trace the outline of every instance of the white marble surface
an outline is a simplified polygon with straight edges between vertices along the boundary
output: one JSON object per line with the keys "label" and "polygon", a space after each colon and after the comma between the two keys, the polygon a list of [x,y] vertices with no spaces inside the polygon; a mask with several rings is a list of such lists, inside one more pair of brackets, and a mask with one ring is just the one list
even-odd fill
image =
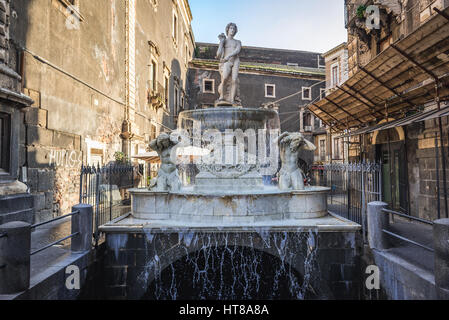
{"label": "white marble surface", "polygon": [[312,229],[322,232],[352,232],[360,230],[361,225],[343,218],[329,214],[323,217],[311,219],[294,219],[265,221],[242,223],[228,222],[224,222],[217,224],[213,224],[203,221],[156,220],[150,221],[136,218],[131,215],[120,220],[113,221],[100,227],[101,232],[146,232],[150,231],[155,233],[168,231],[175,232],[182,230],[188,229],[192,231],[225,232],[230,232],[234,231],[239,232],[245,231],[249,232],[253,231],[257,232],[261,229],[273,231],[282,231],[303,232]]}
{"label": "white marble surface", "polygon": [[199,193],[187,191],[183,192],[156,192],[145,190],[130,190],[132,202],[132,213],[135,218],[151,220],[172,220],[217,223],[231,222],[236,223],[251,223],[263,221],[318,218],[327,215],[327,195],[328,189],[316,187],[294,192],[285,192],[270,188],[267,192],[257,191],[236,193],[235,191],[231,194],[217,192],[205,193]]}

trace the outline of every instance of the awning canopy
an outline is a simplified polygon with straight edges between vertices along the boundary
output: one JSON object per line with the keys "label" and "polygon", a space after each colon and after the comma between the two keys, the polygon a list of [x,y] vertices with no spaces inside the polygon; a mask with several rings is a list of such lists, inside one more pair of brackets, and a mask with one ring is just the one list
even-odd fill
{"label": "awning canopy", "polygon": [[449,8],[445,8],[442,14],[436,14],[416,30],[401,40],[391,45],[363,67],[359,66],[359,70],[340,87],[324,98],[316,103],[309,105],[309,109],[324,122],[338,131],[353,128],[361,127],[374,120],[394,117],[403,114],[407,111],[416,109],[420,106],[434,100],[436,96],[435,83],[439,81],[440,101],[449,100],[449,19]]}
{"label": "awning canopy", "polygon": [[158,154],[154,151],[150,151],[152,152],[148,152],[132,156],[132,158],[145,161],[148,162],[156,162],[160,161]]}
{"label": "awning canopy", "polygon": [[372,126],[361,128],[339,136],[340,137],[347,137],[384,130],[407,125],[414,123],[432,119],[444,116],[449,115],[449,106],[445,106],[440,110],[434,109],[429,111],[423,112],[419,112],[400,119]]}

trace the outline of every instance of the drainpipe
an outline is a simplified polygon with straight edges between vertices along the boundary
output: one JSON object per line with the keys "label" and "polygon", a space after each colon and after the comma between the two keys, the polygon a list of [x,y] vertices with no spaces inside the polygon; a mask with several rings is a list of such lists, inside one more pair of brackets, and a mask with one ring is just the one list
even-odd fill
{"label": "drainpipe", "polygon": [[440,193],[440,187],[439,168],[439,159],[438,146],[438,142],[437,133],[435,133],[435,154],[436,170],[436,174],[437,184],[436,182],[437,190],[437,216],[439,220],[441,218],[441,214]]}
{"label": "drainpipe", "polygon": [[[441,115],[439,118],[438,116],[440,140],[442,161],[443,185],[443,190],[444,198],[445,212],[446,218],[449,218],[448,207],[447,191],[446,170],[446,159],[444,145],[443,132]],[[439,80],[435,78],[435,90],[436,96],[435,100],[437,104],[437,107],[438,111],[442,109],[441,108],[439,93]],[[437,150],[438,149],[438,145],[436,145]]]}

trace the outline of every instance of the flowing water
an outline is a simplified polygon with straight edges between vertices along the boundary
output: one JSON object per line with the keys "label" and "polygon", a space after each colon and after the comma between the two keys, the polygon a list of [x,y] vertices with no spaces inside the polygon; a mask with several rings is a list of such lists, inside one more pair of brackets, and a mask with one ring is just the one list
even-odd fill
{"label": "flowing water", "polygon": [[137,279],[140,286],[147,290],[142,299],[160,300],[197,299],[232,300],[239,299],[301,299],[316,298],[314,283],[319,280],[319,272],[316,260],[317,230],[298,232],[271,232],[266,229],[260,229],[253,232],[195,232],[187,230],[178,230],[178,243],[167,251],[166,243],[167,239],[160,233],[156,233],[146,230],[145,248],[149,258]]}

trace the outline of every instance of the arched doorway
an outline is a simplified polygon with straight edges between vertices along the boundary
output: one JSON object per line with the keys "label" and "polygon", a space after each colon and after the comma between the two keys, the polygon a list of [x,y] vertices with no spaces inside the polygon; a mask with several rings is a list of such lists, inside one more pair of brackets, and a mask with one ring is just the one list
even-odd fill
{"label": "arched doorway", "polygon": [[400,127],[396,128],[392,128],[375,132],[373,138],[373,142],[376,146],[376,160],[382,164],[382,200],[387,203],[388,203],[391,208],[405,212],[408,212],[408,186],[407,153],[405,142],[405,137],[404,130]]}
{"label": "arched doorway", "polygon": [[254,248],[238,246],[214,246],[206,249],[202,249],[186,255],[177,260],[163,270],[157,278],[152,281],[142,299],[143,300],[258,300],[277,300],[318,299],[310,285],[303,286],[303,276],[293,267],[279,258],[260,250]]}

